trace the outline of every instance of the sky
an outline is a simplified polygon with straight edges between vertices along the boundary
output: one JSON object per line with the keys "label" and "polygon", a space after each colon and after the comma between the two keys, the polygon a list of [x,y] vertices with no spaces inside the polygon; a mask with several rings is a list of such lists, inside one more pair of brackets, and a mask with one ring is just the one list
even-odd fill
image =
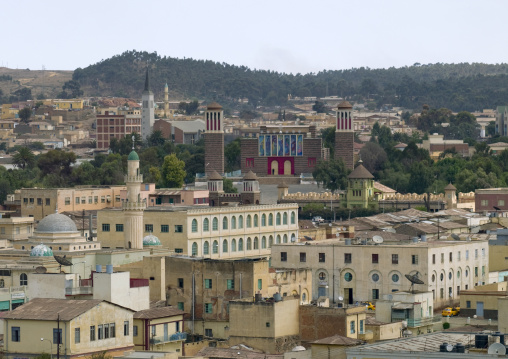
{"label": "sky", "polygon": [[3,2],[1,23],[3,31],[0,67],[57,70],[72,70],[90,65],[128,50],[155,52],[162,56],[211,60],[241,66],[290,73],[304,73],[365,67],[376,68],[401,67],[415,64],[475,62],[494,63],[508,62],[508,31],[505,18],[508,11],[508,0],[475,1],[465,0],[427,0],[423,1],[357,0],[305,0],[242,0],[220,1],[190,0],[182,1],[166,0],[154,1],[106,0],[98,1],[18,0]]}

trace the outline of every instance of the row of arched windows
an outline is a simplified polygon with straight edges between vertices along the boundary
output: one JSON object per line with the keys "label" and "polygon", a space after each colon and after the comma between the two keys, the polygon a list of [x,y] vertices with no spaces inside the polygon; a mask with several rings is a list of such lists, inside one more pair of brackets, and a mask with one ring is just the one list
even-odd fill
{"label": "row of arched windows", "polygon": [[[222,229],[225,230],[229,229],[229,225],[232,227],[230,229],[244,229],[244,218],[242,214],[237,217],[233,215],[229,224],[229,222],[228,217],[223,217],[222,222]],[[259,227],[259,218],[258,214],[254,214],[253,216],[249,215],[246,216],[246,228]],[[282,213],[278,212],[275,217],[275,225],[288,225],[288,213],[286,212]],[[261,226],[274,226],[274,216],[271,212],[267,217],[266,213],[261,215]],[[212,219],[212,230],[216,232],[219,228],[219,220],[217,216]],[[210,231],[210,220],[206,217],[203,221],[203,231]],[[191,231],[194,233],[198,232],[198,223],[197,219],[192,219]],[[296,224],[296,214],[293,210],[291,213],[291,224]]]}
{"label": "row of arched windows", "polygon": [[[225,238],[222,242],[222,253],[242,251],[246,250],[246,251],[262,249],[270,248],[274,243],[274,237],[271,235],[267,237],[262,235],[260,242],[257,236],[252,239],[249,236],[244,242],[243,238],[236,239],[234,238],[229,241]],[[210,241],[204,241],[203,246],[203,255],[218,254],[219,252],[219,241],[214,239],[210,248]],[[275,236],[275,244],[288,243],[288,235],[284,234],[283,236],[279,235]],[[198,242],[193,242],[191,254],[194,256],[199,256],[198,246]]]}

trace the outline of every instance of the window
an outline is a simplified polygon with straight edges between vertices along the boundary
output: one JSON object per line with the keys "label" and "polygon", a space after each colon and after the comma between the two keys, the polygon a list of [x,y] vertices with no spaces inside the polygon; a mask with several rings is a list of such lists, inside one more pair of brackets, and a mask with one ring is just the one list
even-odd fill
{"label": "window", "polygon": [[104,329],[104,339],[106,339],[110,338],[109,325],[110,324],[105,324],[103,325]]}
{"label": "window", "polygon": [[103,325],[98,325],[98,340],[104,339]]}
{"label": "window", "polygon": [[[29,201],[30,199],[30,204],[34,204],[34,198],[30,198]],[[79,205],[79,201],[78,199],[78,203]]]}
{"label": "window", "polygon": [[268,247],[271,248],[273,244],[273,236],[271,235],[269,236]]}
{"label": "window", "polygon": [[204,255],[208,255],[209,253],[209,242],[207,241],[205,241],[203,247],[203,253]]}
{"label": "window", "polygon": [[184,302],[178,302],[177,305],[178,309],[183,311],[184,309]]}
{"label": "window", "polygon": [[287,260],[287,252],[282,252],[280,253],[281,255],[281,260],[282,262],[286,262]]}
{"label": "window", "polygon": [[296,216],[295,212],[292,212],[291,215],[291,224],[295,224],[296,220]]}
{"label": "window", "polygon": [[325,262],[325,253],[319,253],[318,256],[319,262]]}
{"label": "window", "polygon": [[261,290],[262,288],[262,279],[258,279],[258,290]]}
{"label": "window", "polygon": [[145,224],[145,232],[153,233],[153,224]]}
{"label": "window", "polygon": [[90,341],[95,341],[96,337],[95,336],[95,324],[94,326],[90,326]]}
{"label": "window", "polygon": [[459,252],[461,251],[457,252],[457,260],[460,261],[461,259],[461,252]]}
{"label": "window", "polygon": [[26,286],[28,281],[27,280],[27,274],[23,273],[20,276],[20,286]]}
{"label": "window", "polygon": [[212,252],[214,254],[218,254],[218,242],[216,239],[213,243]]}
{"label": "window", "polygon": [[58,329],[59,328],[54,328],[53,331],[53,344],[62,344],[62,328]]}
{"label": "window", "polygon": [[262,214],[261,219],[261,226],[264,226],[262,227],[266,226],[266,214]]}
{"label": "window", "polygon": [[488,200],[481,200],[481,206],[488,206],[489,202]]}
{"label": "window", "polygon": [[276,218],[276,225],[281,225],[281,214],[279,213],[277,213]]}
{"label": "window", "polygon": [[243,240],[241,237],[238,242],[238,251],[243,251]]}
{"label": "window", "polygon": [[205,288],[208,289],[212,289],[212,279],[205,279]]}
{"label": "window", "polygon": [[434,253],[432,256],[432,264],[435,264],[436,262],[436,256]]}
{"label": "window", "polygon": [[304,252],[300,252],[300,262],[306,262],[306,253]]}
{"label": "window", "polygon": [[284,234],[283,239],[283,243],[288,243],[288,238],[287,234]]}
{"label": "window", "polygon": [[109,326],[109,337],[111,338],[115,338],[116,336],[116,331],[115,327],[116,329],[115,323],[110,323]]}
{"label": "window", "polygon": [[469,250],[466,250],[466,260],[470,259],[469,258]]}
{"label": "window", "polygon": [[323,281],[326,280],[326,273],[324,272],[320,272],[318,275],[319,280]]}
{"label": "window", "polygon": [[196,242],[193,242],[191,251],[191,255],[193,256],[197,256],[198,254],[198,246]]}
{"label": "window", "polygon": [[11,327],[11,340],[14,342],[20,342],[20,327]]}
{"label": "window", "polygon": [[138,336],[138,326],[133,326],[133,336],[136,337]]}
{"label": "window", "polygon": [[273,215],[271,212],[268,217],[268,224],[269,226],[273,226]]}
{"label": "window", "polygon": [[283,217],[283,225],[287,225],[288,219],[288,217],[287,212],[284,212]]}
{"label": "window", "polygon": [[474,267],[475,277],[478,277],[478,267]]}
{"label": "window", "polygon": [[175,248],[175,253],[183,253],[183,249],[181,248]]}
{"label": "window", "polygon": [[377,264],[379,263],[379,259],[378,254],[372,254],[372,262],[373,264]]}
{"label": "window", "polygon": [[231,242],[231,252],[236,252],[236,239],[233,238]]}
{"label": "window", "polygon": [[252,250],[252,241],[250,237],[247,238],[246,249],[248,250]]}
{"label": "window", "polygon": [[253,249],[255,250],[259,249],[259,242],[258,237],[255,237],[254,240],[253,245]]}
{"label": "window", "polygon": [[243,215],[240,215],[238,221],[238,227],[239,229],[243,229]]}
{"label": "window", "polygon": [[212,329],[210,329],[206,328],[205,331],[205,337],[213,337],[213,333]]}
{"label": "window", "polygon": [[205,313],[211,314],[212,312],[213,314],[213,308],[212,303],[205,303]]}
{"label": "window", "polygon": [[129,334],[129,321],[124,321],[124,336],[128,336]]}
{"label": "window", "polygon": [[481,250],[481,254],[484,259],[485,256],[485,248],[482,248]]}
{"label": "window", "polygon": [[352,254],[350,253],[344,253],[344,263],[350,263],[348,264],[352,263]]}
{"label": "window", "polygon": [[355,321],[351,321],[350,324],[350,334],[355,334]]}
{"label": "window", "polygon": [[37,205],[42,205],[42,198],[37,198]]}
{"label": "window", "polygon": [[94,203],[96,203],[97,205],[98,201],[98,196],[94,196]]}
{"label": "window", "polygon": [[74,336],[75,342],[76,344],[80,343],[80,328],[75,328],[75,332]]}
{"label": "window", "polygon": [[392,254],[392,264],[398,264],[398,254]]}
{"label": "window", "polygon": [[50,200],[51,199],[47,198],[45,200],[45,205],[48,206],[50,205]]}
{"label": "window", "polygon": [[223,253],[227,253],[228,251],[228,244],[227,240],[223,240],[223,250],[222,248]]}
{"label": "window", "polygon": [[266,322],[265,325],[266,327],[270,327],[270,322]]}
{"label": "window", "polygon": [[261,248],[264,249],[266,248],[266,238],[264,235],[262,238]]}
{"label": "window", "polygon": [[88,199],[88,204],[92,204],[93,203],[93,199],[92,196],[89,196]]}
{"label": "window", "polygon": [[450,252],[449,255],[449,262],[452,262],[453,256],[453,252]]}
{"label": "window", "polygon": [[227,279],[227,289],[229,290],[233,290],[234,288],[234,279]]}
{"label": "window", "polygon": [[227,217],[223,217],[223,230],[227,230],[228,228],[228,219]]}
{"label": "window", "polygon": [[254,227],[258,227],[259,226],[258,221],[258,216],[259,215],[255,214],[253,220],[254,223],[253,224]]}
{"label": "window", "polygon": [[101,203],[105,203],[106,199],[105,200],[105,196],[101,196]]}
{"label": "window", "polygon": [[444,253],[441,253],[441,262],[443,265],[444,261]]}
{"label": "window", "polygon": [[123,224],[116,224],[116,232],[123,232]]}
{"label": "window", "polygon": [[351,282],[353,278],[353,276],[350,272],[346,272],[348,273],[345,273],[344,280],[345,278],[346,282]]}
{"label": "window", "polygon": [[207,218],[206,217],[203,221],[203,231],[209,231],[209,219]]}
{"label": "window", "polygon": [[417,265],[418,263],[418,255],[412,255],[411,258],[412,258],[411,261],[412,264]]}
{"label": "window", "polygon": [[217,231],[218,229],[218,218],[216,217],[214,217],[212,221],[212,229],[213,231]]}
{"label": "window", "polygon": [[110,224],[104,223],[102,225],[102,231],[105,232],[109,232],[110,230]]}
{"label": "window", "polygon": [[181,225],[175,225],[175,233],[183,233],[183,226]]}
{"label": "window", "polygon": [[466,301],[466,308],[471,308],[471,301]]}
{"label": "window", "polygon": [[236,229],[236,216],[232,216],[231,221],[231,229]]}
{"label": "window", "polygon": [[364,320],[360,320],[360,329],[359,327],[360,334],[364,334]]}
{"label": "window", "polygon": [[475,259],[478,259],[478,249],[475,249]]}
{"label": "window", "polygon": [[372,299],[375,300],[379,299],[379,289],[372,289]]}
{"label": "window", "polygon": [[500,199],[499,201],[498,199],[498,206],[504,206],[505,205],[505,201]]}
{"label": "window", "polygon": [[486,275],[485,274],[485,266],[483,266],[481,267],[482,271],[482,276]]}
{"label": "window", "polygon": [[161,233],[169,233],[169,225],[161,225]]}
{"label": "window", "polygon": [[184,278],[178,278],[178,288],[184,288]]}
{"label": "window", "polygon": [[392,276],[392,280],[395,284],[396,283],[399,281],[399,275],[397,274],[393,274]]}

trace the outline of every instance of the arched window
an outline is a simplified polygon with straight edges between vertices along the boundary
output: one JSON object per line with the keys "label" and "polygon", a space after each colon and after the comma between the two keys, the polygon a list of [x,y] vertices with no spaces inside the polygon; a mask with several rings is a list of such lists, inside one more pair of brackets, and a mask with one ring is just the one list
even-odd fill
{"label": "arched window", "polygon": [[252,250],[252,242],[250,237],[248,237],[247,240],[246,245],[246,249],[248,250]]}
{"label": "arched window", "polygon": [[231,252],[236,252],[236,239],[233,238],[231,244]]}
{"label": "arched window", "polygon": [[218,218],[216,217],[214,217],[212,223],[212,229],[213,231],[217,231],[218,229]]}
{"label": "arched window", "polygon": [[0,288],[4,288],[5,284],[4,279],[0,279]]}
{"label": "arched window", "polygon": [[284,234],[283,239],[283,243],[288,243],[288,238],[287,234]]}
{"label": "arched window", "polygon": [[203,221],[203,231],[209,231],[209,219],[207,218],[206,217]]}
{"label": "arched window", "polygon": [[270,213],[268,219],[268,224],[269,226],[273,226],[273,215],[274,214]]}
{"label": "arched window", "polygon": [[281,214],[279,213],[277,213],[276,218],[276,225],[281,225]]}
{"label": "arched window", "polygon": [[256,213],[254,216],[254,227],[258,227],[259,223],[258,225],[258,216]]}
{"label": "arched window", "polygon": [[281,239],[280,235],[277,235],[276,239],[276,243],[279,244],[281,243]]}
{"label": "arched window", "polygon": [[258,237],[255,237],[254,240],[253,245],[253,249],[255,250],[259,249],[259,244]]}
{"label": "arched window", "polygon": [[262,249],[266,249],[266,245],[267,245],[266,241],[266,237],[264,236],[263,235],[261,242],[261,247]]}
{"label": "arched window", "polygon": [[283,217],[283,225],[287,225],[288,223],[287,224],[288,220],[288,217],[287,212],[284,212]]}
{"label": "arched window", "polygon": [[214,254],[218,254],[218,241],[216,240],[214,240],[212,249],[212,253]]}
{"label": "arched window", "polygon": [[197,256],[198,254],[198,246],[196,242],[195,241],[192,245],[192,256]]}
{"label": "arched window", "polygon": [[238,221],[238,228],[241,229],[243,228],[243,215],[240,215]]}
{"label": "arched window", "polygon": [[227,253],[228,251],[228,243],[226,239],[223,242],[223,253]]}
{"label": "arched window", "polygon": [[228,221],[227,217],[223,217],[223,230],[227,230],[228,228]]}
{"label": "arched window", "polygon": [[238,251],[243,251],[243,240],[241,237],[238,242]]}
{"label": "arched window", "polygon": [[269,236],[269,240],[268,244],[269,248],[271,248],[273,244],[273,236],[271,235]]}
{"label": "arched window", "polygon": [[231,229],[236,229],[236,216],[232,216],[231,221]]}
{"label": "arched window", "polygon": [[28,283],[27,279],[27,275],[26,273],[22,273],[20,276],[20,286],[26,286]]}
{"label": "arched window", "polygon": [[291,213],[291,224],[295,224],[296,216],[294,211],[292,212]]}
{"label": "arched window", "polygon": [[246,227],[249,228],[253,227],[252,226],[251,219],[251,215],[247,215],[246,223]]}
{"label": "arched window", "polygon": [[194,233],[198,231],[198,224],[197,219],[193,219],[192,222],[192,232]]}
{"label": "arched window", "polygon": [[262,227],[266,226],[266,214],[262,214],[261,219],[261,225]]}
{"label": "arched window", "polygon": [[205,255],[209,255],[209,242],[207,241],[205,241],[203,247],[203,254]]}

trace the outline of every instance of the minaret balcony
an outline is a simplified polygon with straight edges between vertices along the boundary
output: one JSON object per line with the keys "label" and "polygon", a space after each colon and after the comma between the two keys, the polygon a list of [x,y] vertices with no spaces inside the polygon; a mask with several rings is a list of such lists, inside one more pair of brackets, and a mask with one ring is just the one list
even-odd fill
{"label": "minaret balcony", "polygon": [[145,209],[146,209],[146,203],[144,202],[131,202],[125,201],[123,202],[122,203],[122,209],[125,210],[136,210],[141,211]]}
{"label": "minaret balcony", "polygon": [[125,183],[132,182],[142,183],[143,181],[143,175],[125,175],[124,178]]}

